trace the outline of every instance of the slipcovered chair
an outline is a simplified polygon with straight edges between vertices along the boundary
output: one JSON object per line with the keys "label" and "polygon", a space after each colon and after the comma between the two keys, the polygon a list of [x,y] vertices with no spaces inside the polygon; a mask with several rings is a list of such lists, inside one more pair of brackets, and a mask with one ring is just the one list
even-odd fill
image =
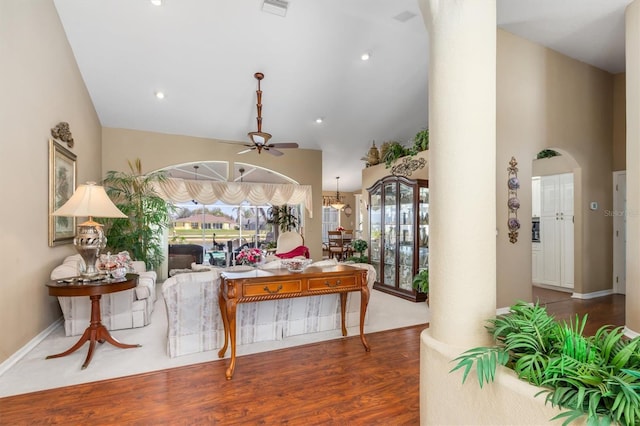
{"label": "slipcovered chair", "polygon": [[[139,276],[137,286],[132,289],[104,295],[101,299],[101,315],[102,323],[110,330],[124,329],[141,327],[149,324],[156,299],[156,283],[157,277],[155,271],[146,271],[145,263],[141,261],[132,261],[130,267]],[[90,323],[91,303],[89,297],[58,297],[64,319],[65,336],[81,335]],[[50,279],[55,280],[79,276],[78,266],[82,259],[81,255],[77,254],[65,258],[62,264],[56,267],[50,274]]]}
{"label": "slipcovered chair", "polygon": [[291,258],[299,256],[303,256],[306,258],[310,258],[309,249],[304,244],[304,240],[301,234],[292,231],[288,231],[280,234],[277,241],[275,256],[282,259]]}

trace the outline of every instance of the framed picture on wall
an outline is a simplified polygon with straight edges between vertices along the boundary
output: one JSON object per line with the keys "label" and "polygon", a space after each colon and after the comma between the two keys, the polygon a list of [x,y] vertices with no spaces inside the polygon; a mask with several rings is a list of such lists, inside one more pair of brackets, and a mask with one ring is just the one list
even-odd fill
{"label": "framed picture on wall", "polygon": [[65,148],[54,140],[50,138],[49,143],[49,246],[53,247],[59,245],[72,243],[76,233],[76,217],[57,217],[51,216],[53,212],[64,204],[74,193],[76,186],[76,155]]}

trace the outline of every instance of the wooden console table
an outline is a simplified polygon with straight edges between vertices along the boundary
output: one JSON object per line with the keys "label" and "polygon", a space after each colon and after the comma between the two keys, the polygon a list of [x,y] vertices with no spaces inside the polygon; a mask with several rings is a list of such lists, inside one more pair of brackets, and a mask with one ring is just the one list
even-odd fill
{"label": "wooden console table", "polygon": [[49,290],[49,295],[67,297],[81,296],[90,297],[91,303],[91,315],[90,324],[77,342],[69,349],[61,353],[47,356],[46,359],[61,357],[71,354],[81,347],[85,342],[89,341],[90,343],[87,356],[81,369],[84,369],[88,366],[92,358],[96,342],[103,343],[106,341],[119,348],[133,348],[142,346],[137,344],[123,344],[113,338],[107,329],[101,322],[100,300],[102,295],[126,290],[135,288],[138,282],[138,274],[128,274],[123,278],[110,281],[100,280],[85,282],[78,278],[65,279],[49,281],[46,285]]}
{"label": "wooden console table", "polygon": [[364,334],[364,322],[370,294],[367,284],[367,270],[347,265],[337,265],[326,267],[318,267],[310,266],[302,273],[292,273],[285,269],[267,270],[256,269],[248,272],[222,272],[219,296],[219,304],[224,325],[225,335],[225,342],[218,354],[220,358],[224,357],[230,339],[231,353],[231,362],[225,373],[227,381],[231,379],[234,373],[236,358],[236,312],[237,304],[270,300],[340,293],[342,335],[346,336],[345,316],[347,293],[357,291],[361,292],[360,323],[360,337],[366,352],[371,351]]}

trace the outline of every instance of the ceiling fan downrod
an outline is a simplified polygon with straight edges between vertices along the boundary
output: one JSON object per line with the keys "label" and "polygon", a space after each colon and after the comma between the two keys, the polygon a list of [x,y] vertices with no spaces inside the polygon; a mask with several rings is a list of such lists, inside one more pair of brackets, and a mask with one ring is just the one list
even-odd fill
{"label": "ceiling fan downrod", "polygon": [[257,118],[256,116],[257,122],[257,132],[260,133],[262,132],[261,127],[262,123],[262,119],[261,115],[262,111],[262,93],[260,83],[264,77],[263,73],[258,72],[253,75],[258,81],[258,89],[256,90],[257,98]]}

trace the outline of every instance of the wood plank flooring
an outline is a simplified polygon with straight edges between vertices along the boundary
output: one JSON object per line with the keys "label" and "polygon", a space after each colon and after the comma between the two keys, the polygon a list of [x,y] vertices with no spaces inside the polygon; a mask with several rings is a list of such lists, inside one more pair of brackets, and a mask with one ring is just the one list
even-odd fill
{"label": "wood plank flooring", "polygon": [[[419,378],[420,334],[427,324],[400,329],[368,334],[372,352],[365,353],[358,336],[264,353],[238,357],[234,379],[227,382],[223,376],[229,360],[222,360],[116,379],[14,396],[0,399],[0,424],[15,425],[55,424],[76,425],[130,424],[153,425],[265,424],[312,425],[318,424],[381,425],[419,425]],[[544,293],[548,310],[557,317],[566,319],[589,312],[588,332],[592,333],[602,324],[624,325],[624,296],[615,295],[589,300],[575,300],[564,294]]]}

